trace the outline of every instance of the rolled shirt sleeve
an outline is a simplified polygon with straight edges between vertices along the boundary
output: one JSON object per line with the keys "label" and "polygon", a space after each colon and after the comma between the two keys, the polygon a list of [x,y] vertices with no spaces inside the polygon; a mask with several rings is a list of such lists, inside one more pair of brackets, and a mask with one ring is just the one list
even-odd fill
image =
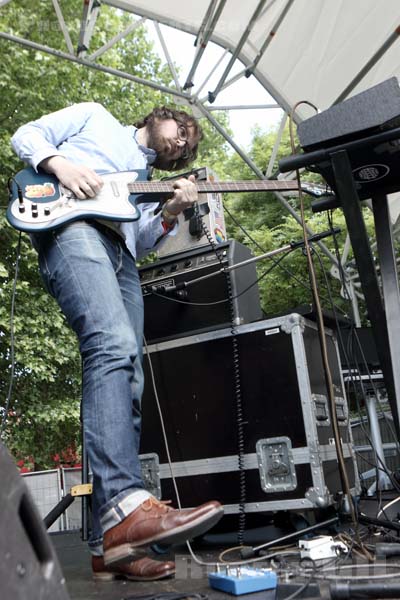
{"label": "rolled shirt sleeve", "polygon": [[66,140],[75,135],[84,128],[96,103],[82,103],[70,106],[45,116],[21,126],[11,138],[11,143],[14,150],[20,159],[32,166],[36,171],[39,164],[45,159],[55,155],[64,155],[58,148]]}

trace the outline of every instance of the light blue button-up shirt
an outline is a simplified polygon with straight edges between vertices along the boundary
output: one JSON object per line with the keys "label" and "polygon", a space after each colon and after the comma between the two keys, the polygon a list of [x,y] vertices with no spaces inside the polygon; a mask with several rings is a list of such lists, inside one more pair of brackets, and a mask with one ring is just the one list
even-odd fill
{"label": "light blue button-up shirt", "polygon": [[[137,141],[135,135],[137,130],[132,126],[124,126],[100,104],[92,102],[86,102],[73,105],[45,116],[20,127],[11,139],[12,146],[20,159],[32,166],[36,170],[41,161],[55,155],[60,155],[77,164],[85,165],[100,174],[141,169],[145,169],[154,161],[156,154],[154,150],[143,147]],[[153,249],[156,242],[162,237],[164,232],[159,214],[154,216],[154,210],[157,205],[153,203],[138,204],[141,215],[140,221],[121,223],[120,229],[126,239],[126,243],[133,256],[140,258]]]}

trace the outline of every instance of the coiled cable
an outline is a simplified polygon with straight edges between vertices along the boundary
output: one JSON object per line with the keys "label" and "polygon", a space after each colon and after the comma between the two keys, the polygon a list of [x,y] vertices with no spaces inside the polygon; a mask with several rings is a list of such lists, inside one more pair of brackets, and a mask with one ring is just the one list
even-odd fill
{"label": "coiled cable", "polygon": [[[245,510],[246,498],[246,485],[245,456],[245,438],[244,427],[245,423],[242,396],[240,368],[240,356],[239,345],[236,328],[234,304],[233,300],[234,296],[232,288],[232,280],[228,271],[224,271],[226,281],[230,315],[230,326],[232,345],[234,392],[236,407],[237,447],[239,478],[239,510],[238,533],[237,537],[239,545],[243,545],[246,522],[246,514]],[[203,220],[199,214],[199,209],[197,201],[194,206],[194,218],[198,219],[202,231],[215,254],[222,268],[224,267],[223,257]]]}

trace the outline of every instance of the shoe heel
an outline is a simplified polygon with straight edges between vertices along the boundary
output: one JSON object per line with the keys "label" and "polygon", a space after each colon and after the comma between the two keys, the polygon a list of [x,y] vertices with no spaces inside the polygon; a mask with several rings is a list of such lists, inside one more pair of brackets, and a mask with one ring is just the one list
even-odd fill
{"label": "shoe heel", "polygon": [[126,563],[141,558],[146,555],[146,550],[138,548],[134,548],[129,544],[124,544],[106,551],[105,550],[104,557],[104,564],[108,566]]}
{"label": "shoe heel", "polygon": [[92,573],[92,576],[94,581],[103,582],[109,582],[114,581],[115,577],[113,573],[107,572],[103,571],[105,572],[96,572]]}

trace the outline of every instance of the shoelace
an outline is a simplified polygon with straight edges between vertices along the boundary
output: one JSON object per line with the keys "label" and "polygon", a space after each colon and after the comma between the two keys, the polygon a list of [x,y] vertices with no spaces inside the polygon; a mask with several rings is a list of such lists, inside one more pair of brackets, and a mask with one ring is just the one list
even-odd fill
{"label": "shoelace", "polygon": [[160,508],[164,510],[164,512],[167,512],[175,509],[167,505],[171,504],[172,500],[165,500],[161,501],[153,497],[150,497],[146,500],[145,500],[141,506],[142,509],[146,512],[150,511],[154,507]]}

